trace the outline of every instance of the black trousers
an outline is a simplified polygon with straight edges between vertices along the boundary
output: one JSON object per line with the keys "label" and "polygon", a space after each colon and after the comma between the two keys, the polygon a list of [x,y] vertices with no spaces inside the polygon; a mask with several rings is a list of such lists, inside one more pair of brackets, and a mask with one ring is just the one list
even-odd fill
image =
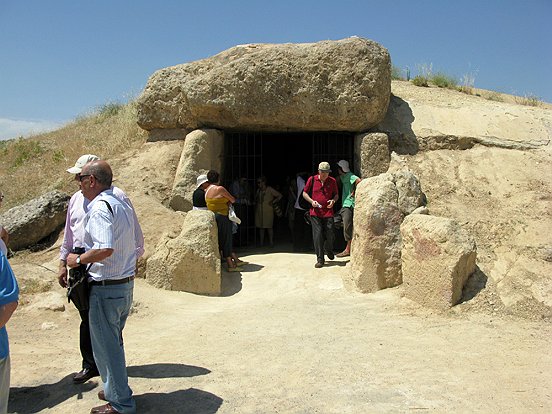
{"label": "black trousers", "polygon": [[222,251],[223,258],[231,257],[232,247],[232,223],[227,216],[221,214],[215,213],[215,217],[217,225],[218,231],[218,236],[219,250]]}
{"label": "black trousers", "polygon": [[333,217],[325,218],[320,218],[315,216],[311,216],[312,233],[315,253],[317,257],[317,262],[324,263],[324,254],[329,252],[333,253],[333,247],[335,234],[334,231],[334,222]]}
{"label": "black trousers", "polygon": [[80,328],[80,351],[83,359],[82,364],[82,369],[89,369],[92,371],[98,371],[94,358],[93,353],[90,333],[89,322],[89,310],[79,311],[81,319]]}

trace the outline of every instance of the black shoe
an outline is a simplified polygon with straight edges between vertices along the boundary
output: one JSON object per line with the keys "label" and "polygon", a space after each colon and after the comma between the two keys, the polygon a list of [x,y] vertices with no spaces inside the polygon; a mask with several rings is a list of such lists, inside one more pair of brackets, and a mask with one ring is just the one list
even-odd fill
{"label": "black shoe", "polygon": [[314,267],[317,268],[322,268],[324,264],[323,262],[317,262]]}
{"label": "black shoe", "polygon": [[333,252],[329,251],[331,252],[326,252],[326,254],[329,259],[330,260],[334,260],[335,256]]}
{"label": "black shoe", "polygon": [[97,370],[93,370],[89,368],[84,368],[84,369],[77,373],[73,376],[73,382],[76,384],[81,384],[85,382],[94,377],[99,376],[99,374]]}

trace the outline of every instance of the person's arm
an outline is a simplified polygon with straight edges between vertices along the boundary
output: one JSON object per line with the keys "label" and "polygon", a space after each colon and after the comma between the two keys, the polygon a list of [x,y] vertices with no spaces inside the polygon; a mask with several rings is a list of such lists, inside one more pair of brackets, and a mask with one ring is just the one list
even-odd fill
{"label": "person's arm", "polygon": [[305,200],[314,208],[319,207],[321,207],[319,203],[313,200],[309,194],[307,192],[311,190],[311,186],[313,186],[312,178],[309,178],[303,189],[302,195]]}
{"label": "person's arm", "polygon": [[18,305],[18,301],[14,301],[6,304],[2,306],[0,306],[0,329],[4,327],[9,320],[16,309]]}
{"label": "person's arm", "polygon": [[273,204],[278,202],[282,199],[283,195],[272,187],[268,187],[271,189],[272,194],[274,198],[272,202]]}
{"label": "person's arm", "polygon": [[3,241],[7,248],[8,245],[9,239],[9,234],[5,228],[1,226],[0,225],[1,230],[0,231],[0,237]]}
{"label": "person's arm", "polygon": [[337,188],[337,183],[334,179],[333,183],[334,189],[334,195],[332,199],[328,200],[327,207],[329,209],[333,208],[339,197],[338,186]]}
{"label": "person's arm", "polygon": [[357,185],[362,181],[362,179],[358,177],[354,176],[355,180],[352,184],[351,197],[354,198]]}
{"label": "person's arm", "polygon": [[[109,248],[103,248],[101,249],[92,249],[80,255],[74,253],[70,253],[67,258],[67,265],[71,268],[77,267],[81,264],[87,264],[91,263],[100,262],[104,260],[112,255],[115,249]],[[80,256],[80,264],[76,263],[76,259]]]}
{"label": "person's arm", "polygon": [[86,264],[100,262],[113,255],[113,225],[114,217],[111,211],[108,210],[106,203],[98,202],[94,208],[94,210],[89,212],[89,217],[87,225],[87,231],[92,241],[92,247],[84,253],[80,255],[72,253],[67,256],[67,263],[70,268],[74,268],[80,265],[76,260],[80,256],[80,264]]}
{"label": "person's arm", "polygon": [[228,199],[229,203],[233,204],[236,200],[234,196],[232,196],[223,186],[219,186],[220,190],[219,190],[218,194],[227,199]]}
{"label": "person's arm", "polygon": [[60,247],[60,257],[58,271],[58,282],[60,286],[65,288],[68,286],[67,281],[67,257],[72,247],[73,243],[73,233],[70,225],[71,221],[71,210],[72,204],[74,200],[74,195],[70,201],[67,209],[65,225],[64,230],[64,236],[63,241]]}

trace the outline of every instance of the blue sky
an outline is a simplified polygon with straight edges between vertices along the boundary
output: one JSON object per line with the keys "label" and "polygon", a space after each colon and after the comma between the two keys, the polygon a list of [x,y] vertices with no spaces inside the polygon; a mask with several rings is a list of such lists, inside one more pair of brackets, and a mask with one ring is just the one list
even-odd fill
{"label": "blue sky", "polygon": [[467,1],[429,0],[360,1],[346,0],[280,0],[276,1],[230,0],[181,1],[173,0],[0,0],[0,140],[56,127],[107,102],[124,102],[141,91],[150,75],[157,69],[208,57],[238,44],[253,43],[313,42],[356,35],[377,41],[389,50],[394,65],[400,68],[410,67],[413,76],[421,65],[432,65],[434,71],[442,71],[460,79],[467,74],[474,77],[476,87],[521,95],[532,94],[552,103],[552,0],[471,0]]}

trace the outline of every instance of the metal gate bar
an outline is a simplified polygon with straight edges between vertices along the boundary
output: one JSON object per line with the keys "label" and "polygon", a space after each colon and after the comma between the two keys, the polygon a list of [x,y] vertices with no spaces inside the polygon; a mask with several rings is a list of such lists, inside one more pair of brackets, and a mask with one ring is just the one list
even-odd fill
{"label": "metal gate bar", "polygon": [[[235,206],[242,223],[238,229],[238,233],[234,235],[234,245],[238,247],[250,247],[256,244],[258,236],[255,228],[254,215],[254,197],[256,189],[256,179],[264,173],[263,164],[263,157],[280,157],[285,160],[287,151],[294,150],[284,145],[278,145],[277,148],[281,148],[281,154],[263,154],[263,141],[267,139],[277,139],[286,134],[255,132],[242,132],[226,131],[224,139],[224,154],[223,167],[221,173],[222,183],[232,194],[238,198],[236,191],[237,186],[236,182],[243,177],[249,194],[247,200],[240,200]],[[336,163],[341,159],[347,159],[353,166],[354,134],[345,132],[313,132],[311,133],[291,133],[286,135],[297,135],[296,139],[310,139],[311,154],[305,153],[305,165],[311,165],[311,173],[316,173],[320,161],[328,161],[333,171],[332,175],[337,176]]]}

